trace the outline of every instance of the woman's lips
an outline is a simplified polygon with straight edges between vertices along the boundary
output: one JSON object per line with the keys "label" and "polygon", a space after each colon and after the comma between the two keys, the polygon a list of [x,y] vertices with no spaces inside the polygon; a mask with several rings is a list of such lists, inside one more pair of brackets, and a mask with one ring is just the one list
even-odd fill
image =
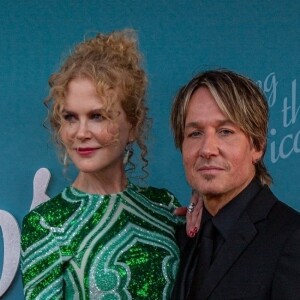
{"label": "woman's lips", "polygon": [[78,147],[80,148],[76,148],[77,153],[82,156],[88,156],[92,154],[100,148],[98,147]]}

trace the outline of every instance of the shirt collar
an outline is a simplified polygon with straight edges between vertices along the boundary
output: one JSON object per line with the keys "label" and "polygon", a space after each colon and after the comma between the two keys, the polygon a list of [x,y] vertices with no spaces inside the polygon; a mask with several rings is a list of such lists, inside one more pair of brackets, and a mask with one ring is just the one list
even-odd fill
{"label": "shirt collar", "polygon": [[235,197],[228,203],[213,217],[209,213],[204,206],[203,215],[203,220],[202,218],[203,224],[207,219],[211,218],[214,225],[218,230],[221,235],[226,239],[229,235],[232,227],[237,221],[255,195],[261,190],[262,186],[258,179],[254,178],[246,188],[239,194]]}

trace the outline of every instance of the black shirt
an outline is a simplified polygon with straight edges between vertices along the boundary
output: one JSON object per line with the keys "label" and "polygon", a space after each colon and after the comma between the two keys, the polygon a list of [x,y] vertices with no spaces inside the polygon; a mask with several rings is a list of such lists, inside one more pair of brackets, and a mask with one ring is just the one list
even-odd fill
{"label": "black shirt", "polygon": [[[260,190],[261,190],[262,186],[257,178],[254,178],[246,188],[239,194],[223,207],[215,216],[211,216],[204,206],[203,213],[201,223],[201,225],[204,224],[210,217],[216,229],[215,239],[214,253],[214,257],[216,256],[220,249],[222,245],[228,238],[232,229],[250,202]],[[201,232],[201,227],[200,225],[200,230],[198,234],[202,233]]]}

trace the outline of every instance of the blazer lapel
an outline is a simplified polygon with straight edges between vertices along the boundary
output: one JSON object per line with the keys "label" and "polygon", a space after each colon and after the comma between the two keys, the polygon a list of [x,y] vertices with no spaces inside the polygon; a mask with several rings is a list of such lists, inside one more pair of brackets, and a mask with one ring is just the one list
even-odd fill
{"label": "blazer lapel", "polygon": [[256,230],[254,226],[247,215],[244,214],[236,226],[238,230],[232,234],[230,238],[224,243],[221,250],[215,259],[208,272],[205,278],[201,288],[199,292],[199,299],[206,299],[211,293],[223,277],[224,275],[248,245],[252,241],[256,234]]}
{"label": "blazer lapel", "polygon": [[235,225],[235,229],[230,236],[230,238],[225,242],[210,268],[199,291],[198,296],[199,299],[207,299],[224,276],[241,254],[248,246],[251,241],[255,238],[257,231],[255,227],[255,223],[265,218],[276,201],[269,189],[266,186],[252,201],[246,210]]}

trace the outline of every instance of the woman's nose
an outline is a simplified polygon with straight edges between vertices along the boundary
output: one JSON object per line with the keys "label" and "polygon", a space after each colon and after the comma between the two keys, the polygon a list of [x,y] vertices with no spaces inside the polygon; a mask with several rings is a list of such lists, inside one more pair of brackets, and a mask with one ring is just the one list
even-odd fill
{"label": "woman's nose", "polygon": [[90,129],[89,131],[89,127],[87,123],[88,122],[80,122],[76,133],[76,138],[80,140],[81,140],[85,139],[90,138],[91,134]]}

